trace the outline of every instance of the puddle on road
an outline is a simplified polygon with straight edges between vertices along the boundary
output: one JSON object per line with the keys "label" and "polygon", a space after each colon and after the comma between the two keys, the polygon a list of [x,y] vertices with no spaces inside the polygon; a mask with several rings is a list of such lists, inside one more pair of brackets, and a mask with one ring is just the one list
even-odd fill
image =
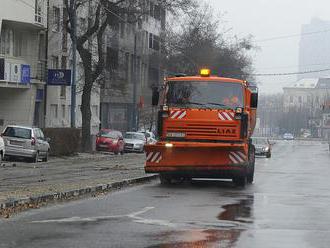
{"label": "puddle on road", "polygon": [[[223,247],[221,248],[233,247],[240,237],[241,233],[245,231],[244,225],[230,225],[230,223],[219,223],[218,228],[214,227],[218,225],[214,224],[212,229],[207,228],[207,226],[197,222],[187,223],[196,225],[199,224],[200,228],[205,227],[204,229],[195,229],[176,231],[164,232],[155,237],[155,242],[164,242],[160,244],[149,246],[149,248],[171,248],[209,247]],[[235,204],[229,204],[222,207],[224,210],[216,218],[221,221],[226,221],[234,223],[238,223],[249,224],[253,222],[253,196],[242,200]]]}
{"label": "puddle on road", "polygon": [[[163,233],[155,238],[156,242],[160,240],[170,240],[166,243],[149,246],[148,248],[180,248],[203,247],[221,247],[223,248],[232,247],[238,239],[242,230],[198,230],[194,229],[192,230],[167,232]],[[181,240],[177,241],[178,237]]]}
{"label": "puddle on road", "polygon": [[243,223],[252,223],[252,211],[253,199],[251,196],[251,198],[240,200],[240,202],[235,204],[229,204],[222,207],[226,210],[218,214],[218,219],[221,220],[231,221]]}

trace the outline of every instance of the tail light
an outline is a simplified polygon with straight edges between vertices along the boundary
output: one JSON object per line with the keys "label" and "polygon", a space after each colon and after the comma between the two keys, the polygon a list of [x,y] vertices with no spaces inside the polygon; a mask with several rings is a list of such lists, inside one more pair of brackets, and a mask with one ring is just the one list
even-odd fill
{"label": "tail light", "polygon": [[33,147],[36,143],[36,140],[33,136],[31,140],[31,144]]}

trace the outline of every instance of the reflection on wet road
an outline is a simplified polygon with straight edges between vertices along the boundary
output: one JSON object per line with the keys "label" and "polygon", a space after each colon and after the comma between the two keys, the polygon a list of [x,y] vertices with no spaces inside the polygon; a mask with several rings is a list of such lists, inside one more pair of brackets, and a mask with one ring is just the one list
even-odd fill
{"label": "reflection on wet road", "polygon": [[255,183],[244,189],[234,188],[230,181],[195,181],[191,183],[176,184],[168,186],[161,186],[157,183],[137,187],[96,198],[50,207],[21,214],[13,219],[0,221],[0,247],[162,247],[249,247],[253,248],[276,247],[329,247],[330,241],[330,156],[326,145],[319,142],[297,141],[280,141],[274,146],[272,159],[257,158]]}

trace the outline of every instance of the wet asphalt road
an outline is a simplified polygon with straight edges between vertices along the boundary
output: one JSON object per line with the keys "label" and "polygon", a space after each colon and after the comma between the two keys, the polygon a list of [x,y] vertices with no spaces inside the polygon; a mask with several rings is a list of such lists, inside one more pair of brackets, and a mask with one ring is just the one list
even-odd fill
{"label": "wet asphalt road", "polygon": [[296,141],[280,141],[274,146],[272,159],[258,158],[256,164],[256,182],[244,189],[234,188],[230,181],[195,181],[191,184],[187,183],[161,187],[157,182],[120,191],[101,197],[78,201],[27,212],[7,220],[0,220],[0,247],[115,247],[251,247],[255,248],[274,247],[326,247],[330,247],[330,155],[327,145],[320,142]]}

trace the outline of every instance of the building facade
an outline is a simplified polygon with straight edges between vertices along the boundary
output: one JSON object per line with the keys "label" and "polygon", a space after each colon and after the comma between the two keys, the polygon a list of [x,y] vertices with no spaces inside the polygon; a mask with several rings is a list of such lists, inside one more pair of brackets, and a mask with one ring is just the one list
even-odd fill
{"label": "building facade", "polygon": [[299,120],[297,120],[300,124],[304,124],[304,127],[311,129],[314,137],[324,137],[328,136],[328,130],[330,127],[330,123],[328,123],[328,117],[330,110],[330,78],[310,78],[312,79],[305,78],[307,79],[302,79],[293,84],[291,87],[287,87],[283,88],[284,93],[283,100],[284,112],[291,113],[291,116],[296,115]]}
{"label": "building facade", "polygon": [[162,42],[160,37],[165,28],[165,10],[161,8],[157,1],[146,1],[148,14],[142,16],[137,22],[131,23],[125,20],[121,20],[118,25],[109,29],[106,38],[106,51],[107,55],[105,73],[105,79],[101,86],[101,127],[116,129],[123,131],[138,129],[149,129],[153,119],[151,101],[152,88],[158,86],[161,82],[164,76],[161,64],[161,50]]}
{"label": "building facade", "polygon": [[0,29],[1,33],[0,38],[0,129],[9,124],[44,126],[44,95],[46,58],[46,39],[47,17],[47,3],[43,0],[28,0],[22,1],[2,0],[0,11]]}
{"label": "building facade", "polygon": [[[48,35],[48,69],[72,69],[72,49],[70,36],[66,28],[67,18],[68,18],[65,6],[63,0],[51,0],[49,4],[48,12],[49,18],[48,24],[49,28]],[[46,120],[46,127],[55,127],[59,128],[71,126],[71,87],[67,86],[49,86],[47,88]],[[83,76],[84,74],[81,61],[77,51],[77,79],[76,83],[77,87],[76,102],[76,119],[75,126],[79,129],[82,125],[82,116],[80,111],[82,90],[84,80]],[[99,131],[100,94],[99,87],[96,86],[91,95],[91,109],[92,113],[91,126],[91,134],[94,135]],[[87,7],[80,10],[78,14],[78,35],[84,31],[82,29],[88,18],[89,11]]]}

